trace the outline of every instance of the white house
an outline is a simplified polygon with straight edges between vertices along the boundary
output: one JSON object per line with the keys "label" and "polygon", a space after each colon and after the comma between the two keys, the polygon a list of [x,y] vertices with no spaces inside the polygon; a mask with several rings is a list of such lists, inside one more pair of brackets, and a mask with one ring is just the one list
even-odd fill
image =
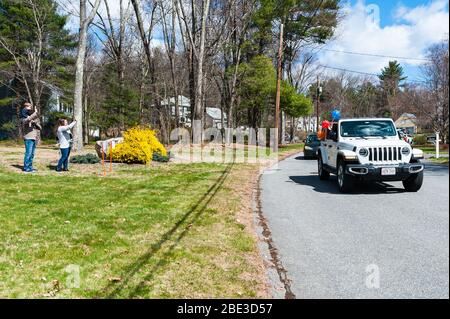
{"label": "white house", "polygon": [[310,132],[314,132],[316,129],[317,120],[316,116],[306,116],[308,117],[303,117],[299,118],[297,126],[297,129],[301,131]]}
{"label": "white house", "polygon": [[[178,106],[180,118],[180,122],[188,127],[192,126],[191,125],[191,112],[190,99],[184,96],[180,95],[178,98]],[[212,107],[206,107],[205,118],[206,125],[222,129],[221,120],[222,111],[220,108]],[[169,106],[171,109],[171,116],[175,117],[176,114],[175,99],[174,97],[162,100],[161,103],[162,106]],[[225,127],[227,122],[226,120],[227,118],[224,112],[224,119]]]}
{"label": "white house", "polygon": [[68,115],[73,113],[73,107],[70,105],[63,103],[61,100],[62,95],[63,95],[61,90],[55,86],[50,84],[46,84],[46,85],[50,90],[50,97],[48,101],[48,110],[51,112],[59,112],[68,114]]}
{"label": "white house", "polygon": [[[180,118],[180,122],[184,124],[189,124],[190,127],[190,99],[184,96],[180,95],[178,97],[178,106]],[[161,105],[165,107],[170,106],[171,110],[171,117],[175,117],[176,114],[175,97],[170,98],[162,100]]]}

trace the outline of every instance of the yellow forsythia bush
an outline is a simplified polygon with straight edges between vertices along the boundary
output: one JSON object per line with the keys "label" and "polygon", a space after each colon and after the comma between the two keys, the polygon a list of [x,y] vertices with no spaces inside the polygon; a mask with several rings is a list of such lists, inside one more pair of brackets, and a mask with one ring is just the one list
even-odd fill
{"label": "yellow forsythia bush", "polygon": [[156,132],[148,128],[135,127],[126,131],[124,134],[124,141],[116,146],[112,151],[112,155],[113,161],[132,164],[133,163],[139,163],[146,164],[152,162],[153,154],[156,153],[163,156],[167,156],[167,152],[164,146],[159,141],[156,136]]}

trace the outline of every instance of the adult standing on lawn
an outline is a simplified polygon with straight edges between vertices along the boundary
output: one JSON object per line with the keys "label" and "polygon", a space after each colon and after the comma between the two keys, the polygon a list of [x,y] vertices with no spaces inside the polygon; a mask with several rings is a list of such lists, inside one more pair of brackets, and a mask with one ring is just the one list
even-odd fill
{"label": "adult standing on lawn", "polygon": [[58,172],[64,171],[68,171],[68,166],[70,153],[73,141],[72,136],[71,129],[76,125],[76,121],[74,121],[69,125],[67,119],[59,119],[58,124],[57,134],[61,155],[61,157],[58,163],[56,170]]}
{"label": "adult standing on lawn", "polygon": [[33,111],[33,107],[31,103],[24,103],[24,107],[21,111],[20,116],[21,130],[25,145],[25,150],[23,171],[29,173],[36,171],[33,167],[33,163],[37,141],[39,137],[41,128],[38,122],[39,115],[37,111]]}

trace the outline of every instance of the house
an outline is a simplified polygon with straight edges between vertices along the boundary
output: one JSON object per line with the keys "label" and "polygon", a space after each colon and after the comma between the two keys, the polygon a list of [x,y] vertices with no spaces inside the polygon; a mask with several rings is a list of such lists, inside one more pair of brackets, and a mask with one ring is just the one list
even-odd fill
{"label": "house", "polygon": [[54,86],[50,84],[46,84],[50,91],[50,95],[49,98],[47,102],[47,111],[50,112],[55,112],[66,113],[64,114],[69,115],[73,114],[73,107],[70,105],[64,103],[61,99],[63,96],[63,94],[61,90],[55,86]]}
{"label": "house", "polygon": [[317,127],[317,120],[316,116],[304,116],[306,117],[301,117],[298,119],[297,126],[297,130],[307,132],[315,132]]}
{"label": "house", "polygon": [[[188,126],[190,126],[190,111],[190,99],[184,96],[180,95],[178,97],[178,107],[180,119],[180,122],[187,125]],[[161,106],[166,107],[170,107],[171,111],[171,117],[175,117],[176,114],[175,97],[170,98],[162,100],[161,102]]]}
{"label": "house", "polygon": [[418,129],[417,124],[417,119],[415,115],[410,113],[403,113],[395,122],[396,128],[404,130],[408,134],[412,135],[416,134]]}
{"label": "house", "polygon": [[[205,120],[207,124],[207,126],[216,128],[221,129],[222,129],[222,111],[220,108],[212,107],[207,107],[206,109]],[[227,118],[225,113],[223,114],[224,118],[224,124],[226,128],[227,124],[226,118],[227,120]]]}
{"label": "house", "polygon": [[[180,123],[181,123],[188,127],[191,127],[191,110],[190,99],[184,96],[180,95],[178,98],[178,106],[180,119]],[[220,129],[222,128],[222,111],[220,108],[212,107],[206,107],[205,112],[205,119],[204,119],[206,127],[214,127]],[[161,100],[161,106],[170,107],[172,117],[175,118],[176,113],[175,98],[171,97],[172,98]],[[224,112],[224,123],[226,128],[226,115]]]}

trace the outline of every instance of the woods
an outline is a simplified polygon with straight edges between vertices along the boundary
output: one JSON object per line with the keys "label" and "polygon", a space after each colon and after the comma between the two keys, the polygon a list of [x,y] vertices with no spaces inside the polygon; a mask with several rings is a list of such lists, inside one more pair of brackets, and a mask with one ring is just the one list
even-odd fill
{"label": "woods", "polygon": [[[300,119],[313,114],[316,101],[316,77],[320,75],[323,91],[320,100],[320,116],[338,107],[345,116],[384,116],[396,118],[405,112],[414,112],[421,120],[425,129],[441,130],[448,138],[448,81],[443,80],[448,66],[448,41],[430,49],[429,62],[423,65],[424,82],[411,82],[404,76],[401,63],[392,60],[376,77],[329,70],[318,65],[315,51],[332,38],[342,13],[338,0],[291,1],[271,0],[207,0],[168,0],[162,1],[140,0],[111,0],[81,1],[70,4],[63,0],[27,0],[22,2],[1,0],[0,52],[0,84],[11,89],[14,93],[0,99],[2,105],[16,105],[26,100],[31,101],[46,119],[53,118],[51,104],[57,91],[58,103],[71,106],[67,115],[78,120],[75,129],[75,149],[80,150],[91,138],[118,137],[126,129],[140,124],[149,125],[158,131],[159,138],[166,144],[170,143],[170,132],[178,126],[189,128],[194,120],[201,120],[206,127],[207,107],[220,110],[216,119],[223,127],[275,127],[276,86],[277,66],[281,72],[280,102],[283,122],[289,122],[290,138],[295,135]],[[283,26],[281,61],[278,53],[281,26]],[[77,27],[69,26],[69,18],[77,22]]]}

